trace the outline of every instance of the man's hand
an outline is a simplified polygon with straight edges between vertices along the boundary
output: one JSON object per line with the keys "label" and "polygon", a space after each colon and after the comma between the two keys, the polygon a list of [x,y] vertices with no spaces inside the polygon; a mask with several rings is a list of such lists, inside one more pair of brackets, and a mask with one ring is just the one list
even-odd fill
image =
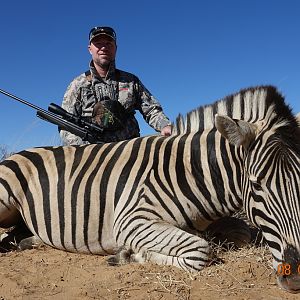
{"label": "man's hand", "polygon": [[163,136],[170,136],[172,132],[172,128],[171,125],[169,125],[165,126],[163,129],[162,127],[161,134]]}

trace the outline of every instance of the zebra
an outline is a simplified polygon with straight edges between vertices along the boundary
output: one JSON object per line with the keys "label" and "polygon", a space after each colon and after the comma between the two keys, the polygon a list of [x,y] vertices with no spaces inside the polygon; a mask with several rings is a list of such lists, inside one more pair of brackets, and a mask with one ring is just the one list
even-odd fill
{"label": "zebra", "polygon": [[[277,274],[279,286],[290,292],[296,293],[300,291],[300,277],[298,273],[300,258],[300,219],[299,210],[300,165],[299,124],[278,90],[272,86],[258,86],[245,89],[212,103],[194,110],[185,117],[179,116],[174,131],[178,128],[178,133],[169,137],[147,136],[117,143],[33,148],[15,154],[0,163],[0,227],[7,227],[15,225],[23,221],[34,236],[31,241],[39,241],[61,250],[91,254],[110,255],[110,263],[137,261],[172,265],[191,272],[198,272],[210,263],[210,248],[208,242],[201,233],[212,223],[237,211],[243,207],[249,219],[260,228],[273,256],[273,267]],[[283,266],[290,266],[290,274],[277,272]]]}

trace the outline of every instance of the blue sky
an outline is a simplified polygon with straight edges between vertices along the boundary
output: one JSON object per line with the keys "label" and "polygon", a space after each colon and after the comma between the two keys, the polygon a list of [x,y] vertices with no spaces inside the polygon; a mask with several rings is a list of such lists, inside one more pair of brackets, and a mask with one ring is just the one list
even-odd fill
{"label": "blue sky", "polygon": [[[167,115],[174,121],[178,113],[185,113],[201,105],[210,103],[247,87],[264,84],[274,84],[284,95],[295,113],[300,112],[300,75],[299,54],[300,2],[296,0],[202,0],[188,1],[155,0],[111,1],[68,1],[17,0],[1,2],[0,88],[47,110],[49,102],[61,103],[66,87],[73,78],[88,69],[90,56],[87,50],[89,29],[97,25],[107,25],[115,28],[118,38],[117,67],[136,74],[157,99],[161,102]],[[35,111],[0,94],[0,145],[6,145],[10,151],[17,151],[35,146],[58,145],[60,142],[56,126],[36,118]],[[155,132],[139,117],[141,130],[143,135]]]}

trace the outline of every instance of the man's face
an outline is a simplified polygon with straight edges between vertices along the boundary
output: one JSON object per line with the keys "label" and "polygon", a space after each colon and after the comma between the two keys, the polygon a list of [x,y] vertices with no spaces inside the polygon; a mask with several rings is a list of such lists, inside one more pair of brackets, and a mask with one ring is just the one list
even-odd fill
{"label": "man's face", "polygon": [[114,61],[116,53],[116,45],[115,41],[111,38],[107,36],[103,35],[101,35],[94,38],[88,48],[94,62],[96,64],[103,68],[108,68],[108,67],[112,61]]}

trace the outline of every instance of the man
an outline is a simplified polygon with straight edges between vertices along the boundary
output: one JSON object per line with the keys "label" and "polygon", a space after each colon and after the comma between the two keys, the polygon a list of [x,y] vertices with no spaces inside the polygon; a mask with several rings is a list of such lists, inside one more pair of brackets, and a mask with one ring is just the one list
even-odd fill
{"label": "man", "polygon": [[[162,135],[167,136],[171,135],[171,123],[164,113],[160,104],[144,86],[136,76],[130,73],[115,68],[115,59],[117,47],[116,42],[116,33],[111,27],[96,27],[91,29],[89,36],[89,44],[88,48],[92,58],[90,65],[90,70],[82,74],[73,80],[67,89],[63,100],[62,107],[69,112],[82,117],[97,124],[104,129],[102,133],[98,135],[99,142],[114,142],[138,137],[140,134],[138,123],[134,115],[136,110],[140,111],[147,123]],[[65,145],[70,145],[87,143],[77,136],[66,131],[61,130],[60,135]]]}

